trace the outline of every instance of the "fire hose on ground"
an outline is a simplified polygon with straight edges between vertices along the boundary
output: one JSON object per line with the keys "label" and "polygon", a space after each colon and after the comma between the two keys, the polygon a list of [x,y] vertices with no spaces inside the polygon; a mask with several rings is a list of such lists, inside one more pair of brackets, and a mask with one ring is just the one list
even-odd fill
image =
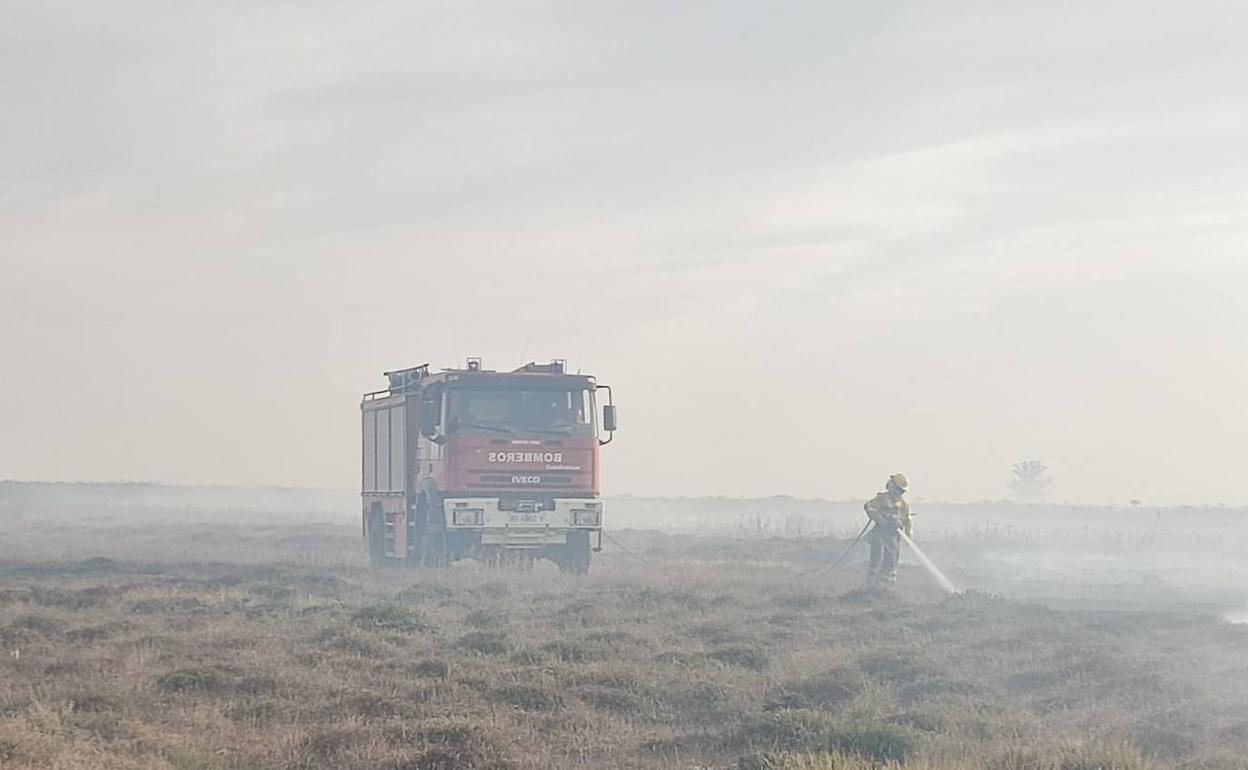
{"label": "fire hose on ground", "polygon": [[869,521],[867,523],[854,539],[844,553],[837,560],[813,573],[808,577],[818,577],[830,571],[839,567],[851,554],[857,545],[867,533],[873,522]]}
{"label": "fire hose on ground", "polygon": [[[902,529],[896,529],[901,541],[908,545],[920,563],[932,577],[940,588],[950,594],[957,593],[956,587],[939,569],[913,540]],[[847,559],[875,522],[869,520],[843,554],[836,560],[830,564],[809,575],[810,578],[818,577],[842,565]]]}

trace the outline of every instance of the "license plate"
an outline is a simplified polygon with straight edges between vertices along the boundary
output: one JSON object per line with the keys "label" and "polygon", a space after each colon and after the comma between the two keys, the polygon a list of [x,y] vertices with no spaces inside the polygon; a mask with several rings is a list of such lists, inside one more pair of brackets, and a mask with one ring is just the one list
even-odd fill
{"label": "license plate", "polygon": [[544,523],[545,516],[544,512],[511,512],[509,515],[509,523],[516,524],[539,524]]}

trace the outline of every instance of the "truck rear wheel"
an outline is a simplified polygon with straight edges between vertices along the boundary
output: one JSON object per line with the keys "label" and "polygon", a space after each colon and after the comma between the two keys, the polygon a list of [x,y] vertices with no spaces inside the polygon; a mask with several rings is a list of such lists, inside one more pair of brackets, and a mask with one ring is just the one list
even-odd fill
{"label": "truck rear wheel", "polygon": [[370,562],[374,565],[384,564],[386,559],[385,546],[385,515],[380,503],[373,503],[368,513],[367,524],[368,547]]}

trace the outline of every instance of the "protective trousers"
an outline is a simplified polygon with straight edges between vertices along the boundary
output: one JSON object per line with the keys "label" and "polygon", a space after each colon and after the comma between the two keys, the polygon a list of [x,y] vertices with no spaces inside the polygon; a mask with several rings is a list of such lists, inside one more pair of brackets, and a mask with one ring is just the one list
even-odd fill
{"label": "protective trousers", "polygon": [[877,524],[872,529],[868,536],[870,544],[870,559],[867,580],[868,587],[895,584],[897,577],[897,568],[901,544],[900,531],[896,528],[883,527]]}

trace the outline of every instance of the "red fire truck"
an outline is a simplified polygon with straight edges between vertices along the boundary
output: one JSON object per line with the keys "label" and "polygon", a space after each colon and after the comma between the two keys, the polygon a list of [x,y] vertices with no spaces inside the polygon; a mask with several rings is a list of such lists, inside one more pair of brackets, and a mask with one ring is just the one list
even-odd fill
{"label": "red fire truck", "polygon": [[[593,376],[567,373],[564,361],[528,364],[508,373],[483,369],[480,359],[469,359],[465,368],[431,372],[427,364],[385,373],[390,387],[362,396],[362,470],[363,532],[373,563],[396,561],[438,566],[469,556],[489,562],[514,557],[525,560],[546,557],[566,572],[588,573],[592,551],[600,550],[604,505],[600,497],[599,446],[611,442],[617,423],[610,387],[598,384]],[[597,405],[600,392],[606,396],[600,416]]]}

